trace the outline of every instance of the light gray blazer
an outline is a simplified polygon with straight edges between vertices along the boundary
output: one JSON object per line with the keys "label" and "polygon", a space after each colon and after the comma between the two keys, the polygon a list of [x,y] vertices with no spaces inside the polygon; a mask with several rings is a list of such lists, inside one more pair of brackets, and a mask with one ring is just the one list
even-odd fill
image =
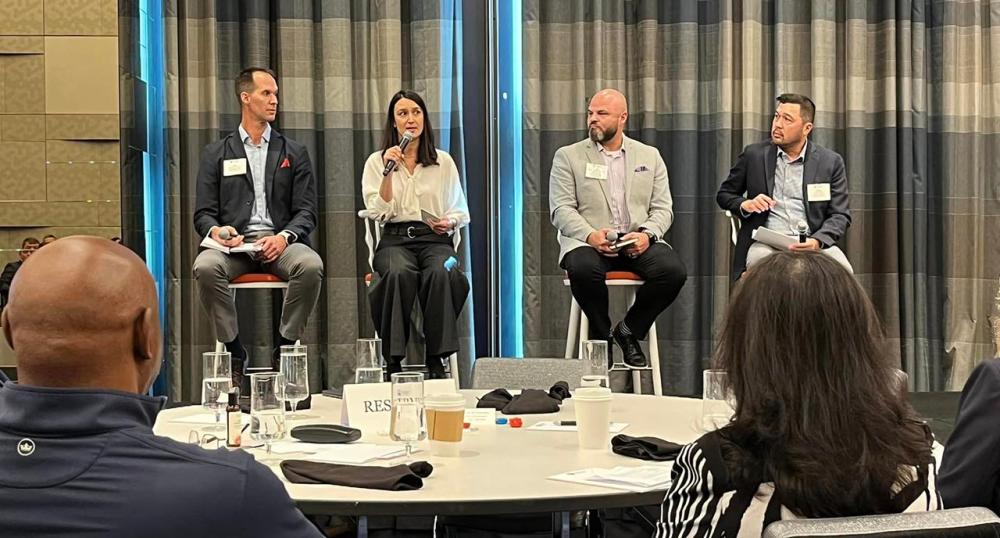
{"label": "light gray blazer", "polygon": [[[591,140],[585,140],[559,148],[554,155],[550,176],[549,201],[551,222],[559,230],[560,262],[569,251],[587,245],[586,237],[597,229],[611,227],[612,217],[607,180],[589,177],[585,175],[587,162],[604,165],[605,161]],[[661,239],[673,222],[672,202],[666,166],[658,150],[624,136],[626,184],[625,191],[631,221],[629,227],[630,231],[646,228]]]}

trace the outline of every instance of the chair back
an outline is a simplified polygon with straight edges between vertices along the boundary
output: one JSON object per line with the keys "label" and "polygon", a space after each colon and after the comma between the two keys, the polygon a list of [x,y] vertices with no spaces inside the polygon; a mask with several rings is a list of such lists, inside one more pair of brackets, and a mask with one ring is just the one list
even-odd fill
{"label": "chair back", "polygon": [[582,361],[570,358],[508,358],[482,357],[474,361],[472,375],[472,389],[489,389],[502,388],[513,390],[530,388],[547,390],[559,381],[565,381],[571,389],[578,388],[584,371]]}
{"label": "chair back", "polygon": [[811,536],[859,536],[872,537],[879,536],[936,537],[954,537],[963,538],[1000,536],[1000,519],[989,509],[978,507],[971,507],[927,512],[916,512],[852,517],[784,520],[772,523],[764,530],[763,538],[793,538]]}

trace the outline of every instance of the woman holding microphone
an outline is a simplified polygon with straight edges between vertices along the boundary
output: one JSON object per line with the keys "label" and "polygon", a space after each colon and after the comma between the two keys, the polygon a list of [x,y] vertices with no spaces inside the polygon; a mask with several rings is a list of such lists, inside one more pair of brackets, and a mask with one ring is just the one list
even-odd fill
{"label": "woman holding microphone", "polygon": [[434,134],[423,99],[414,91],[401,90],[392,97],[388,107],[382,149],[369,156],[363,171],[362,189],[366,207],[372,216],[383,225],[381,240],[376,248],[373,263],[374,272],[369,292],[373,322],[382,340],[389,374],[401,371],[410,329],[410,318],[415,300],[419,298],[423,319],[426,361],[430,379],[444,377],[443,360],[458,350],[457,318],[469,293],[470,285],[458,265],[453,239],[456,230],[470,221],[467,203],[455,163],[447,153],[435,147]]}

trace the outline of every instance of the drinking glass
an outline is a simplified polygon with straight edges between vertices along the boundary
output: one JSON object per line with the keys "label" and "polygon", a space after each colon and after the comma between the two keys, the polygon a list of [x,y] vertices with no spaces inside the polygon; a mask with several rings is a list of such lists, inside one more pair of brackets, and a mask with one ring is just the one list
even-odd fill
{"label": "drinking glass", "polygon": [[231,364],[231,354],[227,352],[203,352],[203,373],[201,402],[203,407],[215,413],[215,428],[221,428],[221,413],[228,402],[228,393],[232,387]]}
{"label": "drinking glass", "polygon": [[284,377],[281,373],[271,372],[251,374],[251,437],[256,440],[264,442],[267,455],[271,454],[271,442],[284,438],[285,432],[284,395],[285,384]]}
{"label": "drinking glass", "polygon": [[724,370],[712,369],[703,370],[702,428],[705,432],[718,429],[729,423],[735,410],[735,402],[727,381],[727,374]]}
{"label": "drinking glass", "polygon": [[394,441],[401,441],[405,443],[405,456],[408,462],[412,452],[412,443],[425,439],[426,433],[424,421],[424,399],[423,374],[418,372],[410,373],[403,372],[391,374],[391,400],[390,438]]}
{"label": "drinking glass", "polygon": [[279,356],[279,371],[284,377],[284,400],[290,404],[290,419],[294,419],[297,404],[309,396],[309,383],[307,349],[304,345],[286,345],[280,347]]}
{"label": "drinking glass", "polygon": [[584,340],[581,345],[581,359],[583,362],[584,372],[581,382],[581,386],[593,386],[609,388],[608,351],[608,342],[605,340]]}
{"label": "drinking glass", "polygon": [[365,338],[356,340],[356,367],[355,384],[370,383],[379,383],[383,381],[383,371],[381,365],[381,340],[378,338]]}

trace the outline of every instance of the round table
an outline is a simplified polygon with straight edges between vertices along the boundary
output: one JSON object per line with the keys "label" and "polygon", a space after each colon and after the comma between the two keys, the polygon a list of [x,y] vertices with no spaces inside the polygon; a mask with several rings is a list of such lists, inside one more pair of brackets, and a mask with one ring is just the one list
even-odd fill
{"label": "round table", "polygon": [[[608,468],[618,466],[663,465],[665,474],[670,472],[670,462],[652,462],[616,455],[609,450],[579,450],[575,432],[528,431],[526,427],[543,420],[571,420],[575,419],[572,397],[564,402],[558,414],[521,415],[525,427],[496,426],[464,431],[460,458],[431,456],[426,440],[415,445],[423,451],[414,454],[415,460],[427,460],[435,467],[432,475],[425,479],[423,489],[408,491],[386,491],[326,485],[293,484],[285,481],[274,460],[270,466],[284,483],[291,497],[305,513],[367,516],[380,515],[473,515],[554,512],[659,504],[665,494],[663,490],[639,493],[548,479],[552,475],[593,467]],[[701,401],[696,399],[615,393],[612,404],[611,421],[629,423],[623,433],[633,436],[653,436],[683,444],[693,441],[703,433],[699,430]],[[312,409],[297,412],[303,417],[288,421],[288,428],[309,423],[339,423],[341,400],[316,394],[312,399]],[[200,406],[167,409],[160,413],[154,429],[155,433],[185,441],[194,426],[170,421],[186,416],[206,413]],[[362,441],[382,444],[393,443],[388,437],[365,431]],[[469,408],[475,406],[476,397],[486,392],[463,390]],[[263,448],[247,450],[261,460]],[[286,459],[304,459],[305,455],[287,454]],[[400,463],[399,459],[379,463]]]}

